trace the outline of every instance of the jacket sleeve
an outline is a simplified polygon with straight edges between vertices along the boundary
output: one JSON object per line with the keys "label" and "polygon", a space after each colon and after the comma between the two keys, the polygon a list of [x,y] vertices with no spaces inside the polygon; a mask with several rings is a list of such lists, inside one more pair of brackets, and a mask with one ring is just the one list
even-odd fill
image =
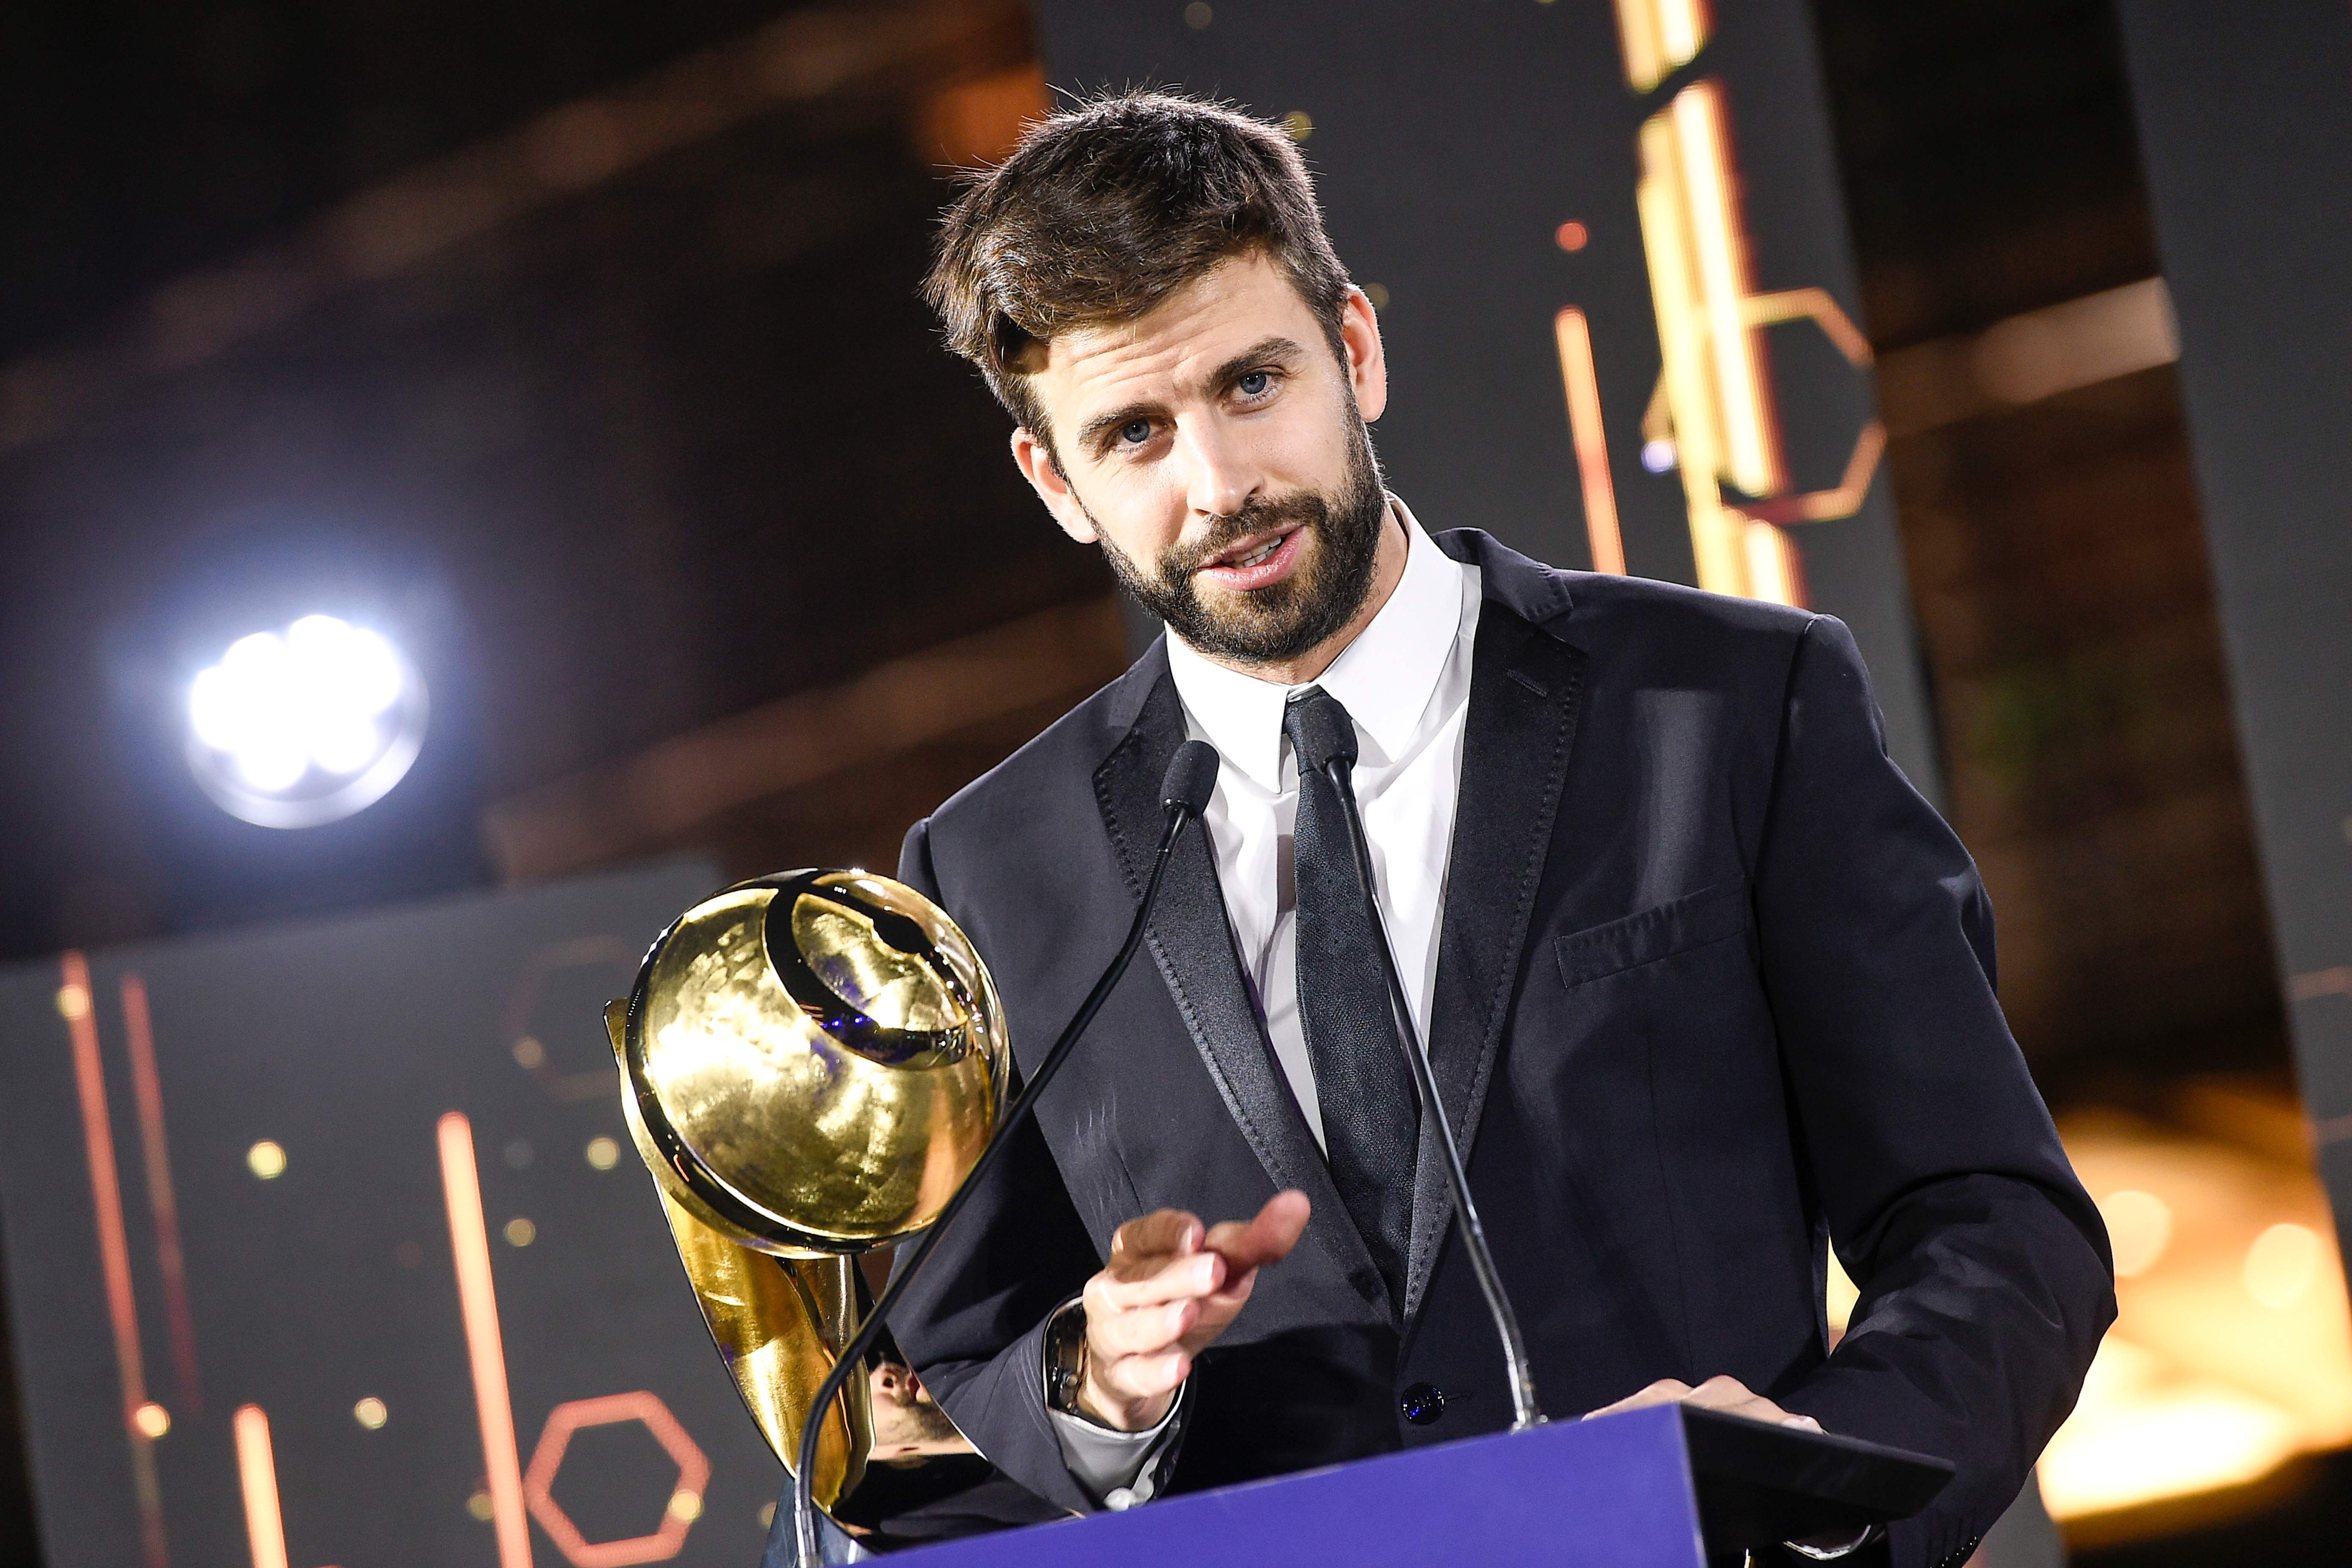
{"label": "jacket sleeve", "polygon": [[[940,1239],[892,1318],[891,1331],[919,1375],[962,1432],[994,1466],[1036,1495],[1073,1512],[1094,1512],[1097,1506],[1070,1473],[1044,1402],[1044,1336],[1047,1319],[1102,1266],[1045,1142],[1032,1120],[1019,1128],[989,1178]],[[931,863],[928,821],[908,831],[898,879],[945,907]]]}
{"label": "jacket sleeve", "polygon": [[1888,758],[1862,658],[1843,624],[1819,616],[1801,635],[1791,661],[1775,772],[1754,869],[1761,964],[1810,1173],[1833,1246],[1861,1293],[1846,1334],[1824,1366],[1778,1397],[1832,1430],[1940,1456],[1956,1464],[1957,1476],[1927,1510],[1889,1532],[1896,1564],[1957,1564],[2018,1493],[2043,1446],[2072,1408],[2094,1352],[2115,1313],[2111,1257],[2103,1222],[2075,1177],[1995,998],[1993,933],[1987,896],[1966,848]]}

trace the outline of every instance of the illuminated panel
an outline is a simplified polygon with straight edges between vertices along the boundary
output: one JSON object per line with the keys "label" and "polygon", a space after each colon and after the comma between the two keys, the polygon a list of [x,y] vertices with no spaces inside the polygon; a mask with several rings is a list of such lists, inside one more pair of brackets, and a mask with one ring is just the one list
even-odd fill
{"label": "illuminated panel", "polygon": [[249,1404],[240,1406],[234,1414],[234,1438],[253,1568],[289,1568],[268,1421],[261,1407]]}
{"label": "illuminated panel", "polygon": [[532,1559],[521,1486],[520,1463],[473,1140],[468,1118],[455,1110],[441,1116],[436,1128],[453,1255],[470,1362],[500,1568],[531,1568]]}
{"label": "illuminated panel", "polygon": [[1610,468],[1589,325],[1584,311],[1570,306],[1557,312],[1556,335],[1573,443],[1582,489],[1593,571],[1623,576],[1627,571]]}
{"label": "illuminated panel", "polygon": [[[638,1391],[560,1404],[550,1415],[522,1486],[531,1513],[573,1568],[623,1568],[675,1558],[683,1547],[688,1531],[700,1512],[710,1473],[709,1461],[660,1399],[650,1391]],[[646,1534],[602,1542],[589,1542],[552,1497],[552,1487],[573,1434],[583,1428],[635,1420],[644,1426],[679,1470],[657,1530]]]}
{"label": "illuminated panel", "polygon": [[110,1121],[88,964],[80,952],[68,952],[61,960],[62,981],[57,1003],[68,1026],[105,1289],[116,1353],[142,1531],[143,1555],[149,1568],[165,1568],[168,1563],[158,1481],[152,1451],[152,1441],[168,1428],[168,1416],[149,1401],[145,1386],[142,1352],[132,1288],[116,1156]]}
{"label": "illuminated panel", "polygon": [[1695,58],[1711,34],[1711,13],[1705,0],[1617,0],[1617,13],[1627,79],[1637,91],[1648,92],[1669,74]]}
{"label": "illuminated panel", "polygon": [[148,998],[142,976],[124,974],[120,984],[151,1209],[155,1224],[158,1264],[181,1401],[191,1417],[201,1414],[194,1340],[175,1195],[173,1183]]}

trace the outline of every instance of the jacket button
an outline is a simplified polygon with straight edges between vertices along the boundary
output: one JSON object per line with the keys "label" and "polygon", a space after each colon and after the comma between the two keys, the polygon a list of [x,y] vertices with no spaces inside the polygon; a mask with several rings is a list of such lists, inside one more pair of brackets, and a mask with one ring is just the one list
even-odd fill
{"label": "jacket button", "polygon": [[1405,1420],[1414,1425],[1424,1426],[1435,1423],[1443,1415],[1446,1397],[1442,1390],[1426,1382],[1419,1382],[1407,1386],[1401,1394],[1399,1404],[1400,1413]]}

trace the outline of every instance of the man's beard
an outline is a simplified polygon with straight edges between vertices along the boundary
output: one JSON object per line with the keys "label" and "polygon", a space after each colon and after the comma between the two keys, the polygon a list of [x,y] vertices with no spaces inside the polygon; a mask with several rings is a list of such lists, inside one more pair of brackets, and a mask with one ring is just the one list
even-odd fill
{"label": "man's beard", "polygon": [[[1150,572],[1118,549],[1097,525],[1097,537],[1118,582],[1144,609],[1166,623],[1171,632],[1202,653],[1244,665],[1267,665],[1298,658],[1342,630],[1363,606],[1370,590],[1387,500],[1367,428],[1358,419],[1343,489],[1336,499],[1310,489],[1271,499],[1254,499],[1236,513],[1217,520],[1208,536],[1163,551]],[[1197,591],[1193,574],[1202,563],[1245,538],[1286,531],[1295,528],[1309,533],[1318,547],[1282,581],[1260,589],[1222,595],[1225,603],[1213,611]]]}

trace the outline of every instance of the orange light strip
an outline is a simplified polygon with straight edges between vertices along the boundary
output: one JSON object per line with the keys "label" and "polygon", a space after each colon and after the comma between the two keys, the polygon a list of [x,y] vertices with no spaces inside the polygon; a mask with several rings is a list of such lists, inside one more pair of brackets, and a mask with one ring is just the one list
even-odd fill
{"label": "orange light strip", "polygon": [[156,1228],[157,1258],[181,1400],[188,1416],[201,1415],[194,1335],[186,1286],[184,1261],[168,1149],[159,1072],[156,1063],[148,996],[141,975],[127,973],[120,982],[135,1100],[139,1117],[149,1199]]}
{"label": "orange light strip", "polygon": [[438,1144],[457,1279],[473,1378],[500,1568],[531,1568],[532,1558],[521,1481],[520,1459],[496,1304],[491,1263],[474,1143],[468,1118],[453,1110],[438,1119]]}
{"label": "orange light strip", "polygon": [[269,1425],[264,1410],[249,1403],[237,1408],[234,1415],[235,1443],[253,1568],[289,1568]]}
{"label": "orange light strip", "polygon": [[1648,92],[1669,74],[1696,57],[1711,35],[1712,13],[1703,0],[1619,0],[1616,6],[1627,81],[1639,92]]}
{"label": "orange light strip", "polygon": [[1741,538],[1748,563],[1750,598],[1799,607],[1806,605],[1801,560],[1796,546],[1783,530],[1768,521],[1751,518],[1744,521]]}
{"label": "orange light strip", "polygon": [[1686,197],[1692,255],[1700,289],[1697,303],[1705,317],[1723,442],[1723,477],[1750,496],[1771,495],[1785,488],[1760,367],[1743,307],[1751,281],[1745,237],[1735,205],[1735,184],[1721,84],[1709,79],[1678,93],[1669,109]]}
{"label": "orange light strip", "polygon": [[152,1455],[152,1438],[139,1427],[139,1412],[148,1404],[142,1346],[131,1272],[117,1160],[107,1102],[89,967],[84,954],[76,950],[62,955],[58,1006],[68,1026],[90,1182],[101,1268],[118,1363],[124,1424],[131,1446],[135,1499],[141,1515],[143,1553],[149,1568],[165,1568],[167,1559],[158,1481]]}
{"label": "orange light strip", "polygon": [[1556,336],[1573,445],[1581,482],[1587,530],[1594,572],[1621,575],[1627,573],[1606,444],[1588,319],[1582,310],[1569,306],[1556,315]]}

